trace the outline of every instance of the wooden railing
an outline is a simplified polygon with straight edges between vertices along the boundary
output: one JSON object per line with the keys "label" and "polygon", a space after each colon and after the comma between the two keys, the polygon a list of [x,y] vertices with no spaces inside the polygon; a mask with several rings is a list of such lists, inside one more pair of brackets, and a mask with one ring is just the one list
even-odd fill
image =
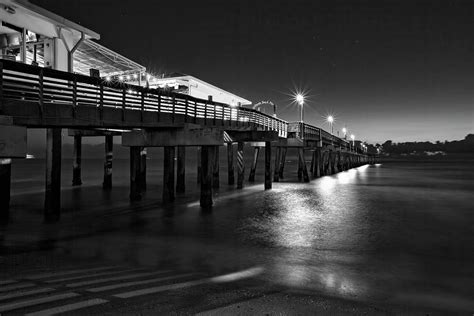
{"label": "wooden railing", "polygon": [[114,108],[123,113],[122,118],[124,119],[126,110],[140,111],[142,120],[144,116],[166,114],[167,118],[171,117],[173,123],[178,116],[183,116],[185,122],[195,123],[198,121],[204,125],[227,126],[232,122],[234,126],[249,127],[262,130],[277,131],[280,137],[287,137],[288,122],[255,110],[241,107],[233,107],[227,104],[195,98],[187,95],[125,84],[108,82],[102,79],[75,74],[3,60],[0,64],[0,100],[18,100],[36,103],[41,116],[48,104],[63,104],[72,107],[73,116],[78,107],[97,107],[102,114],[104,108]]}

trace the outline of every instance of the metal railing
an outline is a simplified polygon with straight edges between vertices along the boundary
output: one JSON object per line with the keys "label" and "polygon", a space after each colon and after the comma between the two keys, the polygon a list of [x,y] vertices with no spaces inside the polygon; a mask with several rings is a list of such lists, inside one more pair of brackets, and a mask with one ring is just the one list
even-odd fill
{"label": "metal railing", "polygon": [[[36,103],[41,116],[48,104],[62,104],[72,107],[73,116],[78,107],[96,107],[102,114],[104,108],[114,108],[123,113],[127,110],[140,111],[142,118],[153,113],[159,118],[160,114],[167,114],[167,118],[174,122],[179,117],[184,117],[185,122],[224,127],[230,126],[271,131],[276,131],[280,137],[287,137],[288,122],[252,109],[231,106],[223,103],[195,98],[187,95],[125,84],[108,82],[102,79],[45,68],[38,67],[10,61],[2,60],[0,64],[0,100],[18,100]],[[125,119],[124,113],[121,119]]]}

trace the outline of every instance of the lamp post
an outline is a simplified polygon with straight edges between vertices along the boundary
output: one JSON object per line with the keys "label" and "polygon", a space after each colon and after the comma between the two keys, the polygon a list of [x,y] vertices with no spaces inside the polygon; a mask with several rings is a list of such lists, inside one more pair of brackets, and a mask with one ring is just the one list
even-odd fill
{"label": "lamp post", "polygon": [[353,152],[355,149],[355,138],[354,134],[351,134],[350,136],[352,140],[352,142]]}
{"label": "lamp post", "polygon": [[304,96],[301,94],[297,94],[295,98],[297,103],[300,105],[300,121],[303,122],[304,120],[304,114],[303,110],[304,100]]}
{"label": "lamp post", "polygon": [[347,131],[346,127],[343,127],[342,130],[344,137],[345,140],[347,135]]}

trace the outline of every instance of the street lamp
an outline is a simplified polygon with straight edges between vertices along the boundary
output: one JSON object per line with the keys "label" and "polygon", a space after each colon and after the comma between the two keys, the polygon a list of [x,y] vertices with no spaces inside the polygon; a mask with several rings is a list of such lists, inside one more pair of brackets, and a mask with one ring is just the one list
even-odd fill
{"label": "street lamp", "polygon": [[343,127],[342,130],[344,137],[345,140],[346,138],[347,131],[346,127]]}
{"label": "street lamp", "polygon": [[301,94],[297,94],[295,98],[297,103],[300,105],[300,121],[303,122],[304,120],[304,114],[303,110],[304,100],[304,96]]}
{"label": "street lamp", "polygon": [[331,128],[331,136],[333,133],[333,127],[334,117],[331,115],[330,114],[327,118],[327,120],[330,124]]}

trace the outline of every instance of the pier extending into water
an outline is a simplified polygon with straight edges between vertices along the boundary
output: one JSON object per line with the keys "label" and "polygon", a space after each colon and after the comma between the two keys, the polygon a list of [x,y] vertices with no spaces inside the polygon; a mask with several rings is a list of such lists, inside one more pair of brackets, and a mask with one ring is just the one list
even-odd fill
{"label": "pier extending into water", "polygon": [[[273,182],[279,182],[284,176],[287,149],[297,150],[299,159],[298,168],[298,179],[307,182],[312,178],[332,174],[375,161],[376,157],[365,152],[363,148],[314,126],[301,122],[289,122],[249,108],[239,107],[177,93],[119,83],[112,83],[102,79],[3,60],[0,64],[0,182],[1,217],[7,220],[9,210],[11,171],[11,158],[26,158],[27,129],[44,127],[47,131],[46,178],[44,214],[46,221],[57,221],[60,217],[62,129],[67,128],[69,136],[74,137],[73,185],[81,185],[81,154],[82,138],[94,136],[105,137],[103,190],[111,190],[112,184],[113,135],[122,135],[122,146],[130,147],[130,200],[138,200],[146,187],[146,147],[164,147],[164,169],[162,202],[169,203],[175,200],[175,192],[185,192],[185,163],[186,147],[199,146],[198,182],[201,189],[200,205],[207,209],[213,207],[212,190],[219,187],[219,146],[227,146],[227,160],[228,184],[240,189],[244,186],[245,173],[244,162],[244,146],[254,146],[254,154],[248,180],[253,183],[260,149],[264,149],[265,161],[265,174],[264,189],[271,189]],[[313,153],[309,169],[304,158],[307,151]]]}

